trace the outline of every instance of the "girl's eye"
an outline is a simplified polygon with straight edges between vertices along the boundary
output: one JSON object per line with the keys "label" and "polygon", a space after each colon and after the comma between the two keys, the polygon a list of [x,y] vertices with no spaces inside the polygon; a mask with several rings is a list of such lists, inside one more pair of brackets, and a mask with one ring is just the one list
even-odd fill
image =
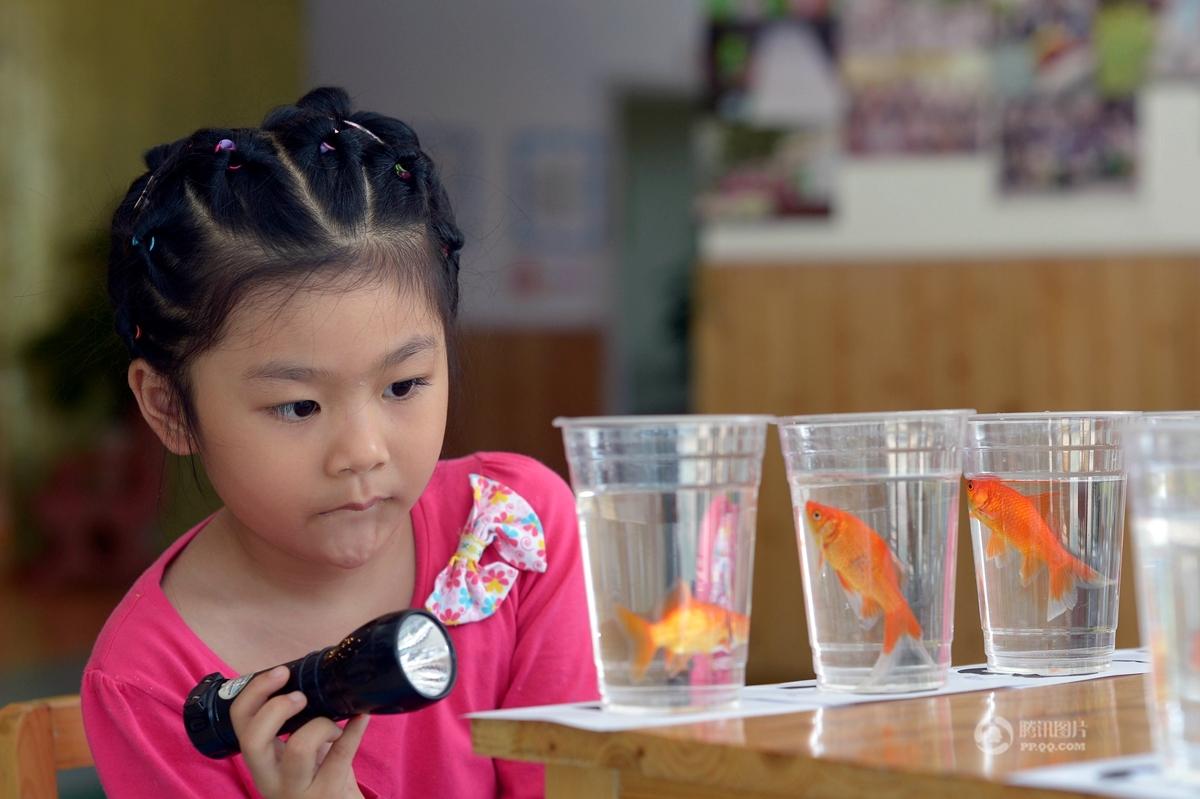
{"label": "girl's eye", "polygon": [[396,399],[404,399],[416,391],[421,386],[428,385],[428,381],[419,378],[393,382],[389,385],[386,393],[389,398]]}
{"label": "girl's eye", "polygon": [[315,401],[307,400],[287,403],[275,406],[271,409],[273,413],[286,421],[299,421],[305,419],[314,414],[319,410],[319,406]]}

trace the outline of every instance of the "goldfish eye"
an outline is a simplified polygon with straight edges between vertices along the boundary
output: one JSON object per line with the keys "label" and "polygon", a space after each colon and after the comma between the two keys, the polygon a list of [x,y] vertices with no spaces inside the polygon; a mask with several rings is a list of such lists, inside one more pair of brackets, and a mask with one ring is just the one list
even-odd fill
{"label": "goldfish eye", "polygon": [[973,490],[974,486],[974,485],[973,481],[967,481],[966,486],[968,490]]}
{"label": "goldfish eye", "polygon": [[822,514],[818,511],[812,511],[812,516],[814,520],[820,520]]}

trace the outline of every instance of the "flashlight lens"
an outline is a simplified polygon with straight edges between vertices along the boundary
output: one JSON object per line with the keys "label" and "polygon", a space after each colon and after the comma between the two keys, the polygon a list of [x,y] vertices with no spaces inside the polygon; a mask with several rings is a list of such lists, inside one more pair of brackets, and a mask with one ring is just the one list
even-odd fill
{"label": "flashlight lens", "polygon": [[411,615],[403,621],[397,634],[396,647],[401,668],[412,686],[425,698],[439,698],[445,691],[453,678],[453,661],[450,642],[442,629],[428,618],[421,615]]}

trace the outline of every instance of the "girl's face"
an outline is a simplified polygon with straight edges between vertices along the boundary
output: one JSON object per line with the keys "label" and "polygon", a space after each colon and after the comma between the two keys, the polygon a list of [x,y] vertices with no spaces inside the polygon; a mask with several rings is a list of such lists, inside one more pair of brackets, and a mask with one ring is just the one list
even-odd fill
{"label": "girl's face", "polygon": [[221,341],[194,361],[189,372],[205,470],[227,509],[238,534],[250,535],[302,562],[352,569],[365,563],[386,544],[396,529],[408,529],[409,513],[431,476],[442,447],[448,403],[448,371],[442,323],[422,296],[385,281],[361,288],[300,290],[284,303],[243,301],[232,313]]}

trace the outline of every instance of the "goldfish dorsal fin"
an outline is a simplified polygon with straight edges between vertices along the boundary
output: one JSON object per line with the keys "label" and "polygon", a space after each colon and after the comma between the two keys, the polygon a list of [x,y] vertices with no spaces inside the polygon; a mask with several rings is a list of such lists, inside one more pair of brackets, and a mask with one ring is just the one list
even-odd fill
{"label": "goldfish dorsal fin", "polygon": [[681,579],[667,596],[664,601],[662,613],[662,617],[666,617],[680,609],[688,606],[693,603],[693,598],[690,587],[687,581]]}

